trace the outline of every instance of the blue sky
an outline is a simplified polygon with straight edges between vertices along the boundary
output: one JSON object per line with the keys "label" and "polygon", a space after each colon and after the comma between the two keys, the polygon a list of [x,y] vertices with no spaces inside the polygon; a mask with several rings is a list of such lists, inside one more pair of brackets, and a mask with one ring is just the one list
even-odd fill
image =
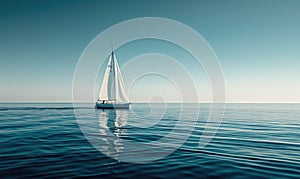
{"label": "blue sky", "polygon": [[[227,102],[300,102],[300,74],[299,70],[300,64],[300,1],[290,0],[237,1],[232,0],[226,1],[126,1],[60,1],[56,0],[48,1],[16,1],[1,1],[0,10],[0,83],[0,101],[72,101],[72,84],[74,69],[81,54],[90,41],[102,31],[117,23],[133,18],[142,17],[162,17],[177,20],[191,27],[200,33],[207,41],[216,53],[222,66],[226,83]],[[124,49],[135,49],[130,47],[119,50],[118,56],[121,64],[130,56]],[[157,52],[160,48],[154,49],[150,52]],[[134,100],[139,101],[138,97],[133,95]],[[207,92],[203,92],[204,97]]]}

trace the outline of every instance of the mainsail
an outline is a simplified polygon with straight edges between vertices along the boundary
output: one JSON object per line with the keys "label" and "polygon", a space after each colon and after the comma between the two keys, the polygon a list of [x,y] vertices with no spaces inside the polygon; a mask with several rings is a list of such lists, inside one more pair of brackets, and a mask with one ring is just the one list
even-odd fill
{"label": "mainsail", "polygon": [[117,60],[113,51],[112,51],[111,55],[109,59],[105,73],[100,92],[99,96],[98,101],[111,101],[117,103],[127,103],[130,101],[129,100],[124,89],[124,84],[122,76]]}

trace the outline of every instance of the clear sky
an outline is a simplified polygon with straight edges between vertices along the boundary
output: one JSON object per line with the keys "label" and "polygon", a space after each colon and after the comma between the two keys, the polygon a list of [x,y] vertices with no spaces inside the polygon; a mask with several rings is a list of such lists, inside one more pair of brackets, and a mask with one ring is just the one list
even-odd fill
{"label": "clear sky", "polygon": [[[143,17],[161,17],[173,19],[188,25],[200,33],[207,41],[216,53],[222,66],[226,83],[227,102],[300,102],[300,0],[262,0],[196,1],[173,1],[169,0],[161,1],[156,0],[150,1],[133,0],[129,1],[94,1],[60,0],[26,1],[2,0],[0,6],[0,101],[72,101],[72,83],[75,66],[81,54],[90,41],[99,33],[115,24],[132,18]],[[119,50],[118,55],[121,65],[131,55],[125,53],[125,49],[135,51],[129,46]],[[139,93],[138,96],[131,94],[135,101],[139,101],[143,94]],[[150,52],[162,52],[154,48]],[[202,95],[206,95],[205,90]]]}

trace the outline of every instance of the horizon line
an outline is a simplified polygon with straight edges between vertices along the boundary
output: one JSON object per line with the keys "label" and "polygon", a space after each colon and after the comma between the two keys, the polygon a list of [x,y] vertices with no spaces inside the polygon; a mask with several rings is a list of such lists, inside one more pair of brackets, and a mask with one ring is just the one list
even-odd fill
{"label": "horizon line", "polygon": [[[0,103],[92,103],[88,101],[72,102],[74,101],[72,101],[0,101]],[[300,104],[300,102],[241,102],[227,101],[229,102],[224,102],[224,104]],[[205,103],[209,104],[214,103],[223,103],[221,102],[212,102],[204,101],[200,101],[198,102],[183,102],[186,103],[194,104]],[[154,103],[152,104],[159,103],[165,103],[163,102],[159,102],[141,101],[135,101],[137,102],[132,101],[129,103]],[[181,102],[177,102],[172,101],[168,102],[164,102],[167,103],[183,103]]]}

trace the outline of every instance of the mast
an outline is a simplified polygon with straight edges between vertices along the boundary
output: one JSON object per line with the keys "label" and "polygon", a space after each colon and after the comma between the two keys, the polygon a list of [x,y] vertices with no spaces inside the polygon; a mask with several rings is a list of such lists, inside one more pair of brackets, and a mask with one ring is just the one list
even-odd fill
{"label": "mast", "polygon": [[111,91],[111,96],[110,100],[115,101],[116,101],[116,89],[118,88],[117,85],[117,81],[116,76],[117,76],[115,68],[115,57],[114,52],[112,49],[111,57],[112,61],[111,62],[111,70],[112,70],[111,74],[112,78],[111,83],[112,83],[110,91]]}

